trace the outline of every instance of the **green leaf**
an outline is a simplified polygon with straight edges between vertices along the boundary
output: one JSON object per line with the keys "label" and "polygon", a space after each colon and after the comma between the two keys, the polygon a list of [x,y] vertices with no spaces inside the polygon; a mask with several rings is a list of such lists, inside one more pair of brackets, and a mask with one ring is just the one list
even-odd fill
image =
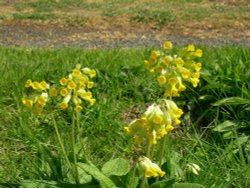
{"label": "green leaf", "polygon": [[53,181],[36,180],[35,180],[25,180],[21,182],[20,187],[21,188],[59,188],[59,186],[57,186],[57,182]]}
{"label": "green leaf", "polygon": [[237,128],[237,124],[234,123],[234,122],[227,120],[222,123],[218,125],[214,128],[211,130],[218,132],[226,132],[234,130]]}
{"label": "green leaf", "polygon": [[239,136],[238,139],[237,137],[235,141],[234,141],[237,146],[243,145],[244,144],[248,142],[249,138],[249,136]]}
{"label": "green leaf", "polygon": [[225,98],[214,103],[211,105],[216,106],[231,105],[237,105],[246,104],[250,104],[250,100],[248,99],[243,98],[239,97],[228,97],[230,98]]}
{"label": "green leaf", "polygon": [[231,131],[227,131],[229,132],[224,132],[223,135],[223,139],[232,139],[236,137],[236,136],[235,132]]}
{"label": "green leaf", "polygon": [[100,184],[102,188],[116,188],[117,186],[113,183],[111,179],[110,179],[106,176],[97,168],[88,164],[82,163],[78,163],[78,166],[84,170],[86,172],[95,178]]}
{"label": "green leaf", "polygon": [[80,180],[80,184],[84,184],[88,183],[92,181],[92,176],[87,174],[83,169],[78,166],[77,167],[78,171]]}
{"label": "green leaf", "polygon": [[111,160],[105,163],[102,168],[102,172],[106,175],[109,176],[113,175],[117,176],[121,176],[126,175],[129,171],[129,165],[127,161],[125,159],[121,158],[118,158]]}
{"label": "green leaf", "polygon": [[163,188],[172,186],[175,182],[175,181],[174,177],[173,179],[163,180],[164,181],[159,181],[150,185],[150,188]]}
{"label": "green leaf", "polygon": [[201,185],[202,184],[192,183],[175,183],[173,186],[173,188],[205,188],[205,186]]}

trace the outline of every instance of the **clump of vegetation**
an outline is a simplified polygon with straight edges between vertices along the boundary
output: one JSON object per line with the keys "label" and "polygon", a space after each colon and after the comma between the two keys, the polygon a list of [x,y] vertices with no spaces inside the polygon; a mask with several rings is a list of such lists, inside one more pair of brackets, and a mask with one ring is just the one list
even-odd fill
{"label": "clump of vegetation", "polygon": [[[1,109],[1,154],[0,158],[3,162],[0,166],[1,185],[9,187],[72,187],[76,186],[117,187],[224,187],[232,186],[243,187],[249,186],[249,119],[247,114],[249,107],[249,73],[247,68],[250,61],[249,49],[229,47],[213,48],[196,48],[193,44],[183,48],[173,48],[171,42],[165,42],[163,50],[141,49],[118,49],[81,51],[81,49],[36,49],[2,48],[0,54],[2,66],[0,71],[5,79],[1,81],[0,101]],[[149,72],[145,72],[145,65]]]}

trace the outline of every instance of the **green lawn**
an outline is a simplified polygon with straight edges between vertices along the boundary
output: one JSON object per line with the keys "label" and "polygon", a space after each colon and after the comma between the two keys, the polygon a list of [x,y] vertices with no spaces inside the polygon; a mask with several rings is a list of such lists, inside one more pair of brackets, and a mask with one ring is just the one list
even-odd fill
{"label": "green lawn", "polygon": [[[72,49],[40,49],[0,48],[0,72],[2,77],[0,85],[0,185],[8,187],[17,187],[24,180],[44,180],[71,183],[61,155],[58,151],[58,146],[51,120],[48,116],[52,109],[45,111],[45,117],[37,119],[23,107],[21,100],[26,92],[24,86],[27,79],[56,82],[64,75],[69,74],[76,64],[89,67],[97,71],[97,76],[94,81],[93,95],[96,99],[96,103],[92,108],[88,107],[80,114],[79,121],[82,128],[82,141],[85,155],[99,168],[106,162],[117,157],[121,157],[129,161],[131,168],[138,156],[146,154],[144,150],[133,145],[132,138],[124,133],[123,129],[130,121],[139,116],[146,110],[147,106],[162,96],[163,90],[158,85],[153,76],[146,70],[143,61],[149,58],[151,49],[102,49],[94,50]],[[176,103],[183,109],[184,113],[180,127],[170,134],[167,138],[165,158],[167,162],[162,168],[167,172],[163,180],[172,180],[177,182],[194,183],[200,184],[206,187],[222,188],[229,187],[250,187],[250,142],[249,135],[250,127],[249,108],[250,100],[249,84],[250,76],[250,50],[243,47],[209,47],[201,46],[203,53],[202,62],[201,81],[197,88],[193,89],[189,87],[180,98],[175,98]],[[57,117],[58,125],[63,138],[67,141],[71,119],[66,112]],[[200,175],[188,176],[182,175],[186,163],[195,163],[201,167]],[[71,151],[69,143],[65,142],[67,153],[71,156]],[[93,180],[89,185],[98,185],[97,181]],[[78,159],[83,161],[81,149]],[[160,154],[154,153],[155,157]]]}

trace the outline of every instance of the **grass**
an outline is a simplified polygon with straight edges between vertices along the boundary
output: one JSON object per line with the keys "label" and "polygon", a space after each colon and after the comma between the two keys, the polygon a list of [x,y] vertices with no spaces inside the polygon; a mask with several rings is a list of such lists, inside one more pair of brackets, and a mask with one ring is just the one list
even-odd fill
{"label": "grass", "polygon": [[[92,91],[98,103],[93,107],[80,115],[81,124],[84,128],[83,138],[86,154],[99,168],[109,159],[121,156],[129,160],[137,155],[141,155],[145,151],[133,149],[131,138],[123,133],[123,127],[133,119],[141,114],[151,102],[160,97],[162,91],[146,70],[143,64],[143,59],[148,59],[151,49],[113,49],[93,50],[71,49],[33,49],[11,48],[0,48],[0,61],[1,65],[0,72],[4,79],[0,79],[0,131],[0,184],[15,187],[24,179],[39,179],[55,181],[62,181],[66,178],[63,169],[61,157],[55,152],[57,147],[52,127],[48,119],[43,119],[40,124],[21,106],[21,99],[24,93],[24,85],[27,79],[40,80],[50,80],[57,81],[63,75],[67,75],[72,68],[78,63],[93,68],[97,70],[96,85]],[[214,106],[214,102],[230,97],[238,97],[249,100],[250,58],[249,49],[241,47],[222,47],[214,48],[202,47],[204,53],[201,85],[195,89],[191,89],[178,99],[178,103],[185,111],[181,127],[168,137],[165,157],[167,162],[163,168],[170,177],[178,177],[178,169],[183,168],[186,163],[197,163],[202,169],[200,175],[182,181],[191,182],[202,184],[206,187],[246,187],[250,186],[249,155],[250,150],[249,145],[249,105],[245,104],[223,105]],[[224,132],[212,131],[217,126],[226,121],[234,122],[238,128],[244,123],[244,129],[235,129],[236,137],[224,138]],[[63,137],[67,138],[69,120],[66,114],[58,120]],[[243,137],[247,137],[244,142]],[[51,159],[46,162],[46,158]]]}
{"label": "grass", "polygon": [[[28,20],[46,20],[55,22],[56,21],[64,23],[68,23],[67,17],[72,17],[73,24],[75,24],[75,20],[80,17],[87,17],[92,20],[100,17],[104,20],[111,17],[125,17],[139,23],[151,23],[158,29],[166,25],[170,22],[182,25],[184,24],[188,26],[196,21],[198,22],[203,21],[209,24],[221,25],[226,27],[228,23],[233,23],[237,20],[249,26],[249,15],[250,9],[247,5],[247,1],[241,1],[235,4],[230,1],[225,1],[225,3],[221,3],[221,1],[197,0],[190,1],[182,0],[174,1],[156,0],[152,1],[146,0],[134,2],[130,0],[122,1],[114,1],[112,0],[106,1],[66,0],[57,1],[53,0],[30,0],[28,1],[21,1],[9,3],[8,6],[4,4],[2,6],[4,10],[3,13],[0,13],[0,17],[7,18],[14,14],[14,15],[18,14],[20,16],[12,18],[15,20],[20,18]],[[35,16],[27,16],[26,13],[33,14]],[[52,17],[47,15],[49,14],[56,15]]]}

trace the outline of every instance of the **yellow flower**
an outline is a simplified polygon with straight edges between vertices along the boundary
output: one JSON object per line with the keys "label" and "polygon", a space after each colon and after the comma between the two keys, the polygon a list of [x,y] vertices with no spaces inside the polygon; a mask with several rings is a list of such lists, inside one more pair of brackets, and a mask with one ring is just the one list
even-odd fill
{"label": "yellow flower", "polygon": [[163,113],[159,105],[154,104],[150,106],[149,106],[144,114],[145,115],[144,117],[151,122],[157,124],[161,124],[163,120]]}
{"label": "yellow flower", "polygon": [[74,96],[73,99],[74,104],[76,105],[80,105],[82,102],[82,101],[78,96]]}
{"label": "yellow flower", "polygon": [[64,110],[68,108],[68,104],[71,98],[71,95],[67,95],[63,100],[64,101],[60,103],[60,108]]}
{"label": "yellow flower", "polygon": [[198,57],[202,57],[203,53],[201,49],[197,49],[194,53],[195,56]]}
{"label": "yellow flower", "polygon": [[153,144],[155,144],[153,145],[157,144],[157,142],[156,137],[157,139],[156,131],[154,130],[151,132],[147,132],[147,135],[146,136],[149,141]]}
{"label": "yellow flower", "polygon": [[96,76],[96,71],[88,68],[83,68],[82,71],[86,74],[87,74],[92,78]]}
{"label": "yellow flower", "polygon": [[161,116],[162,115],[156,114],[153,119],[153,122],[157,124],[161,124],[163,120],[163,117]]}
{"label": "yellow flower", "polygon": [[173,59],[171,56],[165,56],[164,61],[163,59],[163,63],[166,65],[169,65]]}
{"label": "yellow flower", "polygon": [[91,70],[89,74],[91,78],[95,77],[96,75],[96,71],[95,70]]}
{"label": "yellow flower", "polygon": [[178,125],[182,122],[180,120],[176,118],[176,119],[173,120],[173,121],[175,125]]}
{"label": "yellow flower", "polygon": [[177,108],[173,109],[174,116],[177,118],[180,118],[183,113],[183,112],[180,108]]}
{"label": "yellow flower", "polygon": [[124,126],[124,131],[129,134],[130,132],[131,134],[131,130],[129,126],[125,127]]}
{"label": "yellow flower", "polygon": [[90,106],[93,106],[95,104],[96,100],[92,98],[88,100],[90,104]]}
{"label": "yellow flower", "polygon": [[23,98],[22,101],[22,102],[27,108],[31,109],[33,105],[33,101],[28,99]]}
{"label": "yellow flower", "polygon": [[78,80],[79,84],[81,85],[85,85],[86,81],[87,83],[87,78],[84,77],[86,76],[81,76]]}
{"label": "yellow flower", "polygon": [[152,73],[156,70],[153,68],[152,68],[148,71],[151,73]]}
{"label": "yellow flower", "polygon": [[172,45],[173,47],[172,42],[168,41],[167,41],[164,43],[164,48],[168,50],[172,49]]}
{"label": "yellow flower", "polygon": [[200,63],[195,63],[197,64],[193,64],[194,69],[198,72],[198,70],[199,72],[202,66],[202,64]]}
{"label": "yellow flower", "polygon": [[180,57],[176,59],[175,62],[177,66],[178,67],[182,67],[184,64],[185,63],[182,58],[181,59]]}
{"label": "yellow flower", "polygon": [[41,87],[39,82],[35,81],[36,82],[33,82],[31,86],[32,86],[32,88],[36,90],[40,89],[40,87]]}
{"label": "yellow flower", "polygon": [[165,89],[164,96],[167,97],[171,96],[171,92],[168,88],[166,91]]}
{"label": "yellow flower", "polygon": [[193,87],[197,87],[198,83],[199,83],[199,79],[197,78],[193,78],[192,80],[191,78],[191,82],[193,86]]}
{"label": "yellow flower", "polygon": [[167,81],[165,76],[162,75],[158,77],[157,80],[161,86],[162,85],[166,83],[166,81]]}
{"label": "yellow flower", "polygon": [[67,86],[68,89],[72,90],[76,88],[76,85],[74,81],[73,80],[69,80]]}
{"label": "yellow flower", "polygon": [[171,124],[167,124],[166,128],[165,128],[167,132],[169,132],[173,130],[174,128]]}
{"label": "yellow flower", "polygon": [[60,108],[64,110],[68,108],[68,103],[64,101],[60,103]]}
{"label": "yellow flower", "polygon": [[85,92],[81,97],[86,100],[91,99],[92,98],[92,94],[89,90],[88,92]]}
{"label": "yellow flower", "polygon": [[81,112],[83,108],[81,107],[83,106],[77,105],[75,108],[76,113],[77,112]]}
{"label": "yellow flower", "polygon": [[160,52],[158,51],[152,51],[151,54],[151,59],[155,61],[156,59],[157,61],[157,59],[160,54]]}
{"label": "yellow flower", "polygon": [[36,103],[37,103],[42,106],[44,106],[47,100],[48,96],[48,94],[46,93],[42,93],[37,99]]}
{"label": "yellow flower", "polygon": [[32,80],[30,79],[28,79],[25,84],[26,89],[27,88],[32,86]]}
{"label": "yellow flower", "polygon": [[184,86],[182,83],[179,83],[178,88],[179,91],[183,91],[186,90],[185,84]]}
{"label": "yellow flower", "polygon": [[200,73],[199,72],[195,72],[194,74],[193,72],[191,76],[194,78],[199,79],[200,77]]}
{"label": "yellow flower", "polygon": [[60,95],[64,97],[66,97],[69,93],[68,89],[66,88],[62,88],[60,91]]}
{"label": "yellow flower", "polygon": [[191,74],[190,70],[183,68],[178,71],[180,72],[182,77],[185,79],[186,79],[190,78]]}
{"label": "yellow flower", "polygon": [[175,85],[172,85],[171,90],[172,97],[173,96],[177,97],[180,96],[178,92],[178,90]]}
{"label": "yellow flower", "polygon": [[167,131],[165,129],[161,129],[156,132],[157,136],[157,139],[159,139],[163,137],[167,134]]}
{"label": "yellow flower", "polygon": [[89,81],[87,85],[88,88],[92,88],[94,86],[94,82],[90,81]]}
{"label": "yellow flower", "polygon": [[[49,91],[50,95],[53,96],[57,96],[57,92],[58,92],[56,88],[55,87],[51,87]],[[65,96],[66,96],[66,95],[65,94]]]}
{"label": "yellow flower", "polygon": [[172,86],[178,83],[178,79],[175,77],[171,77],[170,79],[169,77],[168,83]]}
{"label": "yellow flower", "polygon": [[69,80],[65,78],[61,78],[60,80],[60,84],[63,86],[67,85],[68,81]]}
{"label": "yellow flower", "polygon": [[72,72],[72,76],[75,77],[80,77],[82,73],[81,72],[79,69],[74,69]]}
{"label": "yellow flower", "polygon": [[45,90],[49,88],[49,83],[48,85],[45,81],[41,81],[43,82],[40,82],[40,88],[41,90]]}
{"label": "yellow flower", "polygon": [[188,52],[192,52],[195,51],[195,46],[192,44],[191,44],[187,46],[187,50]]}
{"label": "yellow flower", "polygon": [[143,156],[139,158],[139,164],[142,169],[145,173],[145,175],[147,178],[150,177],[156,177],[160,176],[161,177],[165,175],[165,172],[161,170],[159,166],[156,164],[152,162],[151,161],[149,158]]}

